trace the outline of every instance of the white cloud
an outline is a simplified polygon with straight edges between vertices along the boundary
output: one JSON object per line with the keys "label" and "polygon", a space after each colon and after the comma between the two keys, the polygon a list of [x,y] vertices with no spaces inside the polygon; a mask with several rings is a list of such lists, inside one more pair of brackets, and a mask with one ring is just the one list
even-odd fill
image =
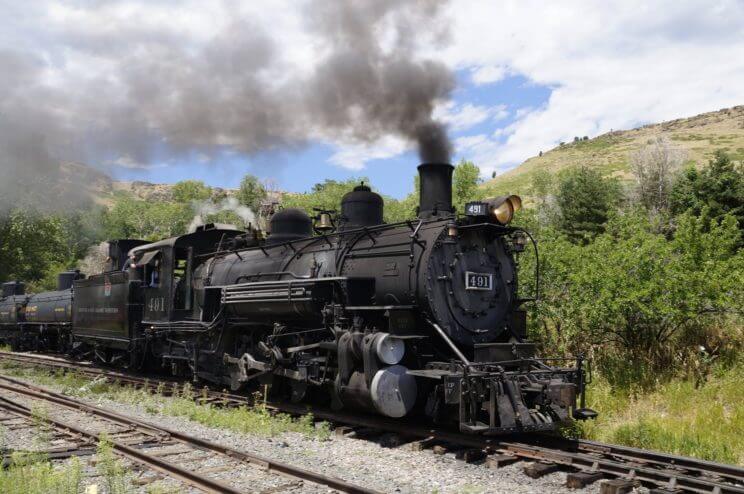
{"label": "white cloud", "polygon": [[[687,116],[744,103],[744,3],[735,1],[658,1],[563,2],[513,1],[470,0],[451,4],[453,43],[441,53],[451,66],[470,70],[475,83],[486,84],[491,73],[496,81],[501,72],[522,75],[533,83],[554,88],[544,107],[516,112],[517,120],[508,130],[469,147],[456,143],[458,152],[467,153],[482,166],[484,174],[519,162],[574,136],[595,135],[606,131]],[[499,139],[504,133],[509,135],[502,144]]]}
{"label": "white cloud", "polygon": [[176,160],[168,160],[164,162],[152,163],[154,162],[145,162],[139,161],[129,155],[124,154],[115,159],[107,160],[104,165],[124,168],[132,170],[148,170],[160,168],[164,168],[178,164]]}
{"label": "white cloud", "polygon": [[462,131],[489,120],[494,122],[506,118],[509,114],[506,105],[483,106],[470,103],[466,103],[458,105],[450,101],[437,106],[433,113],[434,118],[448,124],[450,131]]}
{"label": "white cloud", "polygon": [[411,149],[411,144],[398,137],[392,136],[386,136],[374,142],[368,143],[361,143],[350,141],[342,142],[334,141],[328,142],[336,147],[334,154],[329,158],[329,162],[333,164],[350,170],[357,171],[365,168],[367,162],[373,160],[390,158],[401,154]]}
{"label": "white cloud", "polygon": [[471,160],[480,166],[482,174],[486,168],[483,164],[493,164],[488,167],[489,172],[502,168],[497,164],[492,161],[492,157],[498,153],[500,146],[499,142],[485,134],[478,134],[476,135],[466,136],[455,139],[454,144],[456,157],[462,157]]}
{"label": "white cloud", "polygon": [[134,159],[128,155],[123,155],[113,160],[109,160],[106,164],[120,167],[130,169],[146,169],[150,168],[150,165],[138,161]]}
{"label": "white cloud", "polygon": [[473,67],[471,70],[471,80],[477,85],[489,84],[497,82],[505,78],[507,74],[506,67],[502,66],[488,65],[483,66]]}

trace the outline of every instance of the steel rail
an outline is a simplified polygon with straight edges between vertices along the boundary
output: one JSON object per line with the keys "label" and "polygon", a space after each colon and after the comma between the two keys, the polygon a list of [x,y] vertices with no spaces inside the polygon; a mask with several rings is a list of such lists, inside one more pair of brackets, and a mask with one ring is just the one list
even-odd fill
{"label": "steel rail", "polygon": [[[344,492],[358,494],[376,494],[377,491],[352,484],[339,478],[328,476],[281,462],[214,443],[169,428],[154,425],[144,421],[108,410],[90,405],[40,386],[30,384],[20,380],[0,375],[0,381],[12,382],[12,386],[0,382],[0,389],[22,394],[30,397],[52,402],[69,408],[82,411],[105,418],[113,422],[128,426],[135,426],[139,429],[173,438],[202,450],[212,451],[225,456],[259,466],[268,471],[330,487]],[[229,487],[225,492],[242,492]],[[188,471],[188,477],[202,478]],[[137,449],[139,456],[147,456]],[[93,436],[92,432],[86,435]],[[126,448],[132,449],[124,444]]]}
{"label": "steel rail", "polygon": [[[632,479],[663,488],[676,485],[691,492],[744,493],[744,468],[692,458],[629,447],[579,439],[572,439],[536,434],[527,434],[516,438],[499,438],[466,434],[438,427],[431,428],[407,421],[396,420],[360,413],[339,412],[313,407],[282,402],[268,404],[275,410],[295,415],[313,414],[315,418],[341,424],[393,432],[405,437],[427,438],[464,447],[479,449],[489,452],[500,452],[530,460],[547,461],[578,468],[583,471],[603,473],[611,477]],[[153,391],[159,383],[146,378],[118,373],[111,373],[95,367],[84,367],[80,372],[105,377],[138,386],[147,386]],[[209,400],[235,406],[250,405],[252,401],[248,397],[216,391],[208,391]],[[35,362],[52,367],[58,366],[58,360],[51,362],[45,357],[0,353],[0,358],[7,356],[16,361]],[[162,382],[175,385],[177,381],[167,380]],[[65,362],[64,368],[75,367]]]}
{"label": "steel rail", "polygon": [[[200,476],[193,472],[180,467],[157,457],[149,456],[144,452],[118,441],[107,439],[111,443],[114,450],[122,456],[126,457],[135,462],[141,464],[175,479],[182,481],[191,486],[210,493],[224,493],[243,494],[240,490],[216,480]],[[101,441],[102,434],[89,432],[74,425],[51,418],[43,419],[56,428],[70,431],[95,441]],[[33,415],[31,410],[23,405],[6,397],[0,397],[0,406],[29,418]]]}

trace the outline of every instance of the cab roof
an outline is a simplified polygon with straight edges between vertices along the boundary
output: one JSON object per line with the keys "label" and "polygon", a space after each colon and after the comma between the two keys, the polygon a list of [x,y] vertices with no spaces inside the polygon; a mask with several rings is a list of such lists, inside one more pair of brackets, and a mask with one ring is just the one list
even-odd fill
{"label": "cab roof", "polygon": [[206,251],[214,247],[223,237],[226,239],[246,233],[231,225],[209,224],[198,227],[196,231],[181,235],[134,247],[128,253],[129,256],[137,256],[142,253],[154,250],[159,250],[163,248],[187,247],[192,246],[198,248],[194,250]]}

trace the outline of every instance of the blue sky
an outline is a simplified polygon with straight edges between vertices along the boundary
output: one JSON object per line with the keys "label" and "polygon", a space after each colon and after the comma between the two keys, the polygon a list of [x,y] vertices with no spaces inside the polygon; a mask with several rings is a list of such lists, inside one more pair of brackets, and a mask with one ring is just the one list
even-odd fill
{"label": "blue sky", "polygon": [[[314,95],[336,86],[312,78],[343,42],[374,62],[404,59],[419,65],[434,63],[454,76],[454,90],[437,98],[432,117],[447,124],[454,149],[454,160],[470,159],[480,167],[483,179],[506,172],[526,159],[576,136],[596,136],[608,131],[695,115],[744,103],[744,2],[737,0],[620,0],[547,2],[535,0],[438,0],[426,3],[408,0],[387,4],[338,0],[268,0],[264,2],[173,0],[108,0],[89,3],[72,0],[1,3],[0,94],[0,120],[33,130],[59,160],[82,161],[121,179],[168,183],[195,178],[214,186],[233,187],[249,172],[285,191],[304,191],[322,180],[367,176],[382,193],[399,198],[411,191],[418,159],[411,144],[392,128],[361,140],[355,130],[315,119]],[[351,9],[365,31],[350,42],[339,20],[343,9]],[[346,109],[347,124],[357,127],[365,105],[352,103]]]}

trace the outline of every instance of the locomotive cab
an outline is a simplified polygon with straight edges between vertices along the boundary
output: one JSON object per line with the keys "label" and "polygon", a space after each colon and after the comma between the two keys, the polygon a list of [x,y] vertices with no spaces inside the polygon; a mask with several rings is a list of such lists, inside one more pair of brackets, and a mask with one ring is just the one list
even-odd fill
{"label": "locomotive cab", "polygon": [[195,298],[193,275],[194,269],[206,260],[205,256],[219,250],[244,232],[228,227],[209,224],[198,227],[191,233],[136,247],[129,252],[129,256],[132,261],[129,271],[131,279],[140,279],[144,302],[143,315],[143,323],[162,323],[170,321],[197,320],[201,317]]}

